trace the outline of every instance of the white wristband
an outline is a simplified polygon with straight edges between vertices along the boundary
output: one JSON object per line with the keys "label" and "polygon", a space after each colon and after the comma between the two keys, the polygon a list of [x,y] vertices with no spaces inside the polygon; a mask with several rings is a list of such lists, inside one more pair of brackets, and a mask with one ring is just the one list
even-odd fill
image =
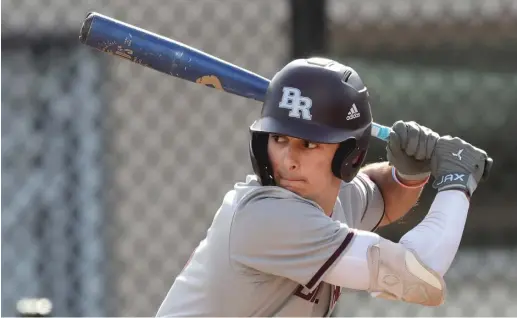
{"label": "white wristband", "polygon": [[430,177],[428,175],[422,182],[422,183],[414,185],[407,185],[400,181],[397,175],[395,167],[393,165],[392,170],[392,178],[400,185],[405,188],[412,189],[420,188],[424,186],[428,182]]}

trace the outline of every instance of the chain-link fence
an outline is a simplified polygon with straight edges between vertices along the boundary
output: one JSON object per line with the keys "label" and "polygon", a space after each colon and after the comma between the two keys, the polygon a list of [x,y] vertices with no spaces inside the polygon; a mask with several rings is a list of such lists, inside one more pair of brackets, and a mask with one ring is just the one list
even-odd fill
{"label": "chain-link fence", "polygon": [[[54,316],[153,316],[169,287],[198,242],[203,238],[224,193],[251,170],[247,150],[249,124],[259,115],[259,103],[188,83],[81,46],[76,38],[82,21],[88,11],[96,11],[178,40],[270,78],[290,57],[290,1],[270,0],[76,1],[2,1],[2,316],[14,316],[16,301],[24,297],[46,297],[52,300]],[[478,188],[465,234],[466,247],[461,250],[448,276],[449,297],[445,305],[436,309],[378,300],[351,291],[342,297],[338,315],[448,316],[517,315],[517,273],[514,265],[517,260],[517,200],[511,193],[517,182],[517,151],[512,124],[517,118],[517,59],[517,1],[345,1],[335,0],[328,2],[329,54],[357,68],[369,86],[374,99],[373,111],[376,121],[388,124],[398,119],[414,119],[443,133],[457,134],[488,150],[497,162],[490,182]],[[432,193],[428,194],[405,224],[386,229],[386,235],[398,235],[424,215]],[[385,159],[382,144],[373,142],[369,160]]]}

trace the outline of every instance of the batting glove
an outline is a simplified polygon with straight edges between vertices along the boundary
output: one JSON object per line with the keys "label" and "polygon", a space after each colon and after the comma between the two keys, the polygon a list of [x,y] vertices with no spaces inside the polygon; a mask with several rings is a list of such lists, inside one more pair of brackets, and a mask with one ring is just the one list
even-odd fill
{"label": "batting glove", "polygon": [[420,125],[412,121],[408,122],[398,121],[391,127],[391,131],[386,148],[387,152],[387,158],[391,165],[394,166],[400,176],[407,180],[422,180],[428,178],[431,173],[431,159],[436,143],[439,138],[438,134],[430,129]]}
{"label": "batting glove", "polygon": [[431,166],[432,174],[435,179],[432,186],[439,191],[451,189],[456,189],[465,191],[471,197],[479,182],[487,180],[493,163],[493,161],[484,150],[477,148],[457,137],[442,136],[436,144],[435,150],[431,159]]}

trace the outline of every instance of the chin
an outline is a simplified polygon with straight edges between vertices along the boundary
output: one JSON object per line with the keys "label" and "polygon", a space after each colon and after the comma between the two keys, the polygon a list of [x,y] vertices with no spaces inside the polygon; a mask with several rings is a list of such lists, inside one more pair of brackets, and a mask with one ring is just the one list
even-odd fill
{"label": "chin", "polygon": [[277,186],[281,187],[294,193],[295,193],[300,196],[304,197],[307,195],[307,191],[310,186],[312,186],[306,181],[291,181],[279,178],[276,181]]}
{"label": "chin", "polygon": [[279,186],[294,193],[302,197],[307,198],[307,193],[302,188],[290,185],[281,185]]}
{"label": "chin", "polygon": [[303,196],[303,191],[302,191],[299,189],[294,188],[289,186],[281,186],[281,187],[294,193],[298,195]]}

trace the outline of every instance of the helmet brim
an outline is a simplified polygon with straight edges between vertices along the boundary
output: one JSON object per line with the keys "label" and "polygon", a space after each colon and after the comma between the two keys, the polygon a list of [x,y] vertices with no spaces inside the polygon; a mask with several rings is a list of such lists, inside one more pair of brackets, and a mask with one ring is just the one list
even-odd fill
{"label": "helmet brim", "polygon": [[344,130],[321,125],[317,123],[306,120],[288,119],[281,120],[273,117],[262,117],[251,125],[250,130],[256,132],[271,133],[293,137],[318,143],[340,143],[348,139],[352,138],[358,133],[355,131],[344,131]]}

